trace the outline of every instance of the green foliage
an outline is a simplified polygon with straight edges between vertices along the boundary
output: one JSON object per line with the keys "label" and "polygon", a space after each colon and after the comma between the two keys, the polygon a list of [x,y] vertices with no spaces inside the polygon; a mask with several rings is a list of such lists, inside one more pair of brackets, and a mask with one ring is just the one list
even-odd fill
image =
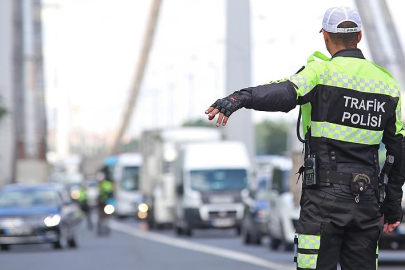
{"label": "green foliage", "polygon": [[2,98],[0,95],[0,119],[2,119],[7,113],[8,112],[6,108],[3,106]]}
{"label": "green foliage", "polygon": [[121,152],[138,152],[140,151],[139,140],[134,138],[130,141],[126,143],[120,145],[119,150]]}
{"label": "green foliage", "polygon": [[280,154],[284,154],[287,150],[287,145],[289,125],[286,123],[276,122],[268,120],[265,120],[255,126],[256,136],[256,155]]}
{"label": "green foliage", "polygon": [[201,119],[197,119],[189,120],[185,121],[182,126],[187,127],[215,127],[215,123],[212,123],[204,119],[199,118]]}

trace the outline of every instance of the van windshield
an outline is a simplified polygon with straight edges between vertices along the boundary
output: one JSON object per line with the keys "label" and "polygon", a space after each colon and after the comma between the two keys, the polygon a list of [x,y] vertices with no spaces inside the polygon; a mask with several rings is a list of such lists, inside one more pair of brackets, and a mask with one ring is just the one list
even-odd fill
{"label": "van windshield", "polygon": [[139,167],[124,167],[124,171],[122,180],[121,185],[121,187],[125,190],[131,191],[134,190],[138,190],[139,188]]}
{"label": "van windshield", "polygon": [[196,170],[190,172],[190,178],[191,188],[202,192],[206,191],[219,190],[241,190],[247,187],[247,174],[246,170],[242,169],[217,169],[215,170]]}

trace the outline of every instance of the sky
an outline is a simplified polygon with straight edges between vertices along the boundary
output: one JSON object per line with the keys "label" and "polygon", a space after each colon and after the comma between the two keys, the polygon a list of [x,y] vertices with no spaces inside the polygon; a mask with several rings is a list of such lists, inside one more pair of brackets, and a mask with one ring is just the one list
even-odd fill
{"label": "sky", "polygon": [[[43,16],[45,79],[47,103],[50,129],[77,129],[96,134],[112,134],[118,129],[131,85],[141,46],[151,0],[44,0]],[[226,0],[163,0],[158,26],[141,90],[127,134],[128,137],[138,136],[143,129],[181,125],[187,119],[205,118],[204,112],[216,99],[225,96],[225,88]],[[317,50],[327,54],[319,29],[325,9],[334,6],[354,6],[353,0],[303,0],[251,0],[251,64],[252,86],[283,78],[293,74],[306,63],[308,56]],[[295,114],[253,112],[254,122],[269,118],[290,121],[297,119]],[[389,4],[393,11],[394,20],[403,25],[404,19],[398,11],[405,7],[402,1],[390,0]],[[367,42],[363,41],[359,44],[366,57],[370,58]],[[57,110],[65,112],[56,114]]]}

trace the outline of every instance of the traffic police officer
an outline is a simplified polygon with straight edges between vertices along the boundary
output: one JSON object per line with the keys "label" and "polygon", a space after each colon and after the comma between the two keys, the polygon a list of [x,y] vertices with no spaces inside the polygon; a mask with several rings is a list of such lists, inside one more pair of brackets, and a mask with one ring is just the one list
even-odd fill
{"label": "traffic police officer", "polygon": [[[387,71],[365,59],[357,44],[362,37],[360,16],[355,9],[346,7],[337,7],[326,10],[322,24],[322,32],[326,47],[332,58],[317,52],[309,57],[307,65],[295,74],[285,79],[267,84],[243,89],[216,101],[206,112],[210,121],[218,114],[217,126],[226,124],[230,115],[241,107],[262,111],[280,111],[287,112],[301,104],[304,132],[306,140],[306,155],[305,166],[301,171],[304,176],[300,218],[296,229],[297,235],[297,269],[319,269],[324,270],[335,269],[339,261],[342,269],[371,270],[377,268],[377,245],[382,226],[381,218],[384,214],[384,231],[389,234],[402,220],[403,213],[401,208],[402,186],[404,182],[405,154],[404,130],[401,120],[401,94],[399,85]],[[394,163],[390,170],[384,203],[380,206],[378,199],[379,173],[378,151],[381,141],[385,144],[388,156],[393,156]]]}

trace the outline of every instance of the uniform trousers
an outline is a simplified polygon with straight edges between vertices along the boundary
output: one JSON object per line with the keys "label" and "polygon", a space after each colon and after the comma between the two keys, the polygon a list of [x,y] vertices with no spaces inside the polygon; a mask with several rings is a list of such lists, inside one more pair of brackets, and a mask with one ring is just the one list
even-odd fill
{"label": "uniform trousers", "polygon": [[297,269],[336,270],[339,261],[342,270],[373,270],[377,268],[378,260],[378,251],[377,247],[380,234],[382,230],[381,216],[377,200],[375,196],[368,196],[364,200],[360,195],[360,201],[356,203],[353,196],[337,196],[327,188],[317,189],[303,189],[301,200],[301,208],[300,217],[296,228],[297,237],[296,241],[297,247]]}

